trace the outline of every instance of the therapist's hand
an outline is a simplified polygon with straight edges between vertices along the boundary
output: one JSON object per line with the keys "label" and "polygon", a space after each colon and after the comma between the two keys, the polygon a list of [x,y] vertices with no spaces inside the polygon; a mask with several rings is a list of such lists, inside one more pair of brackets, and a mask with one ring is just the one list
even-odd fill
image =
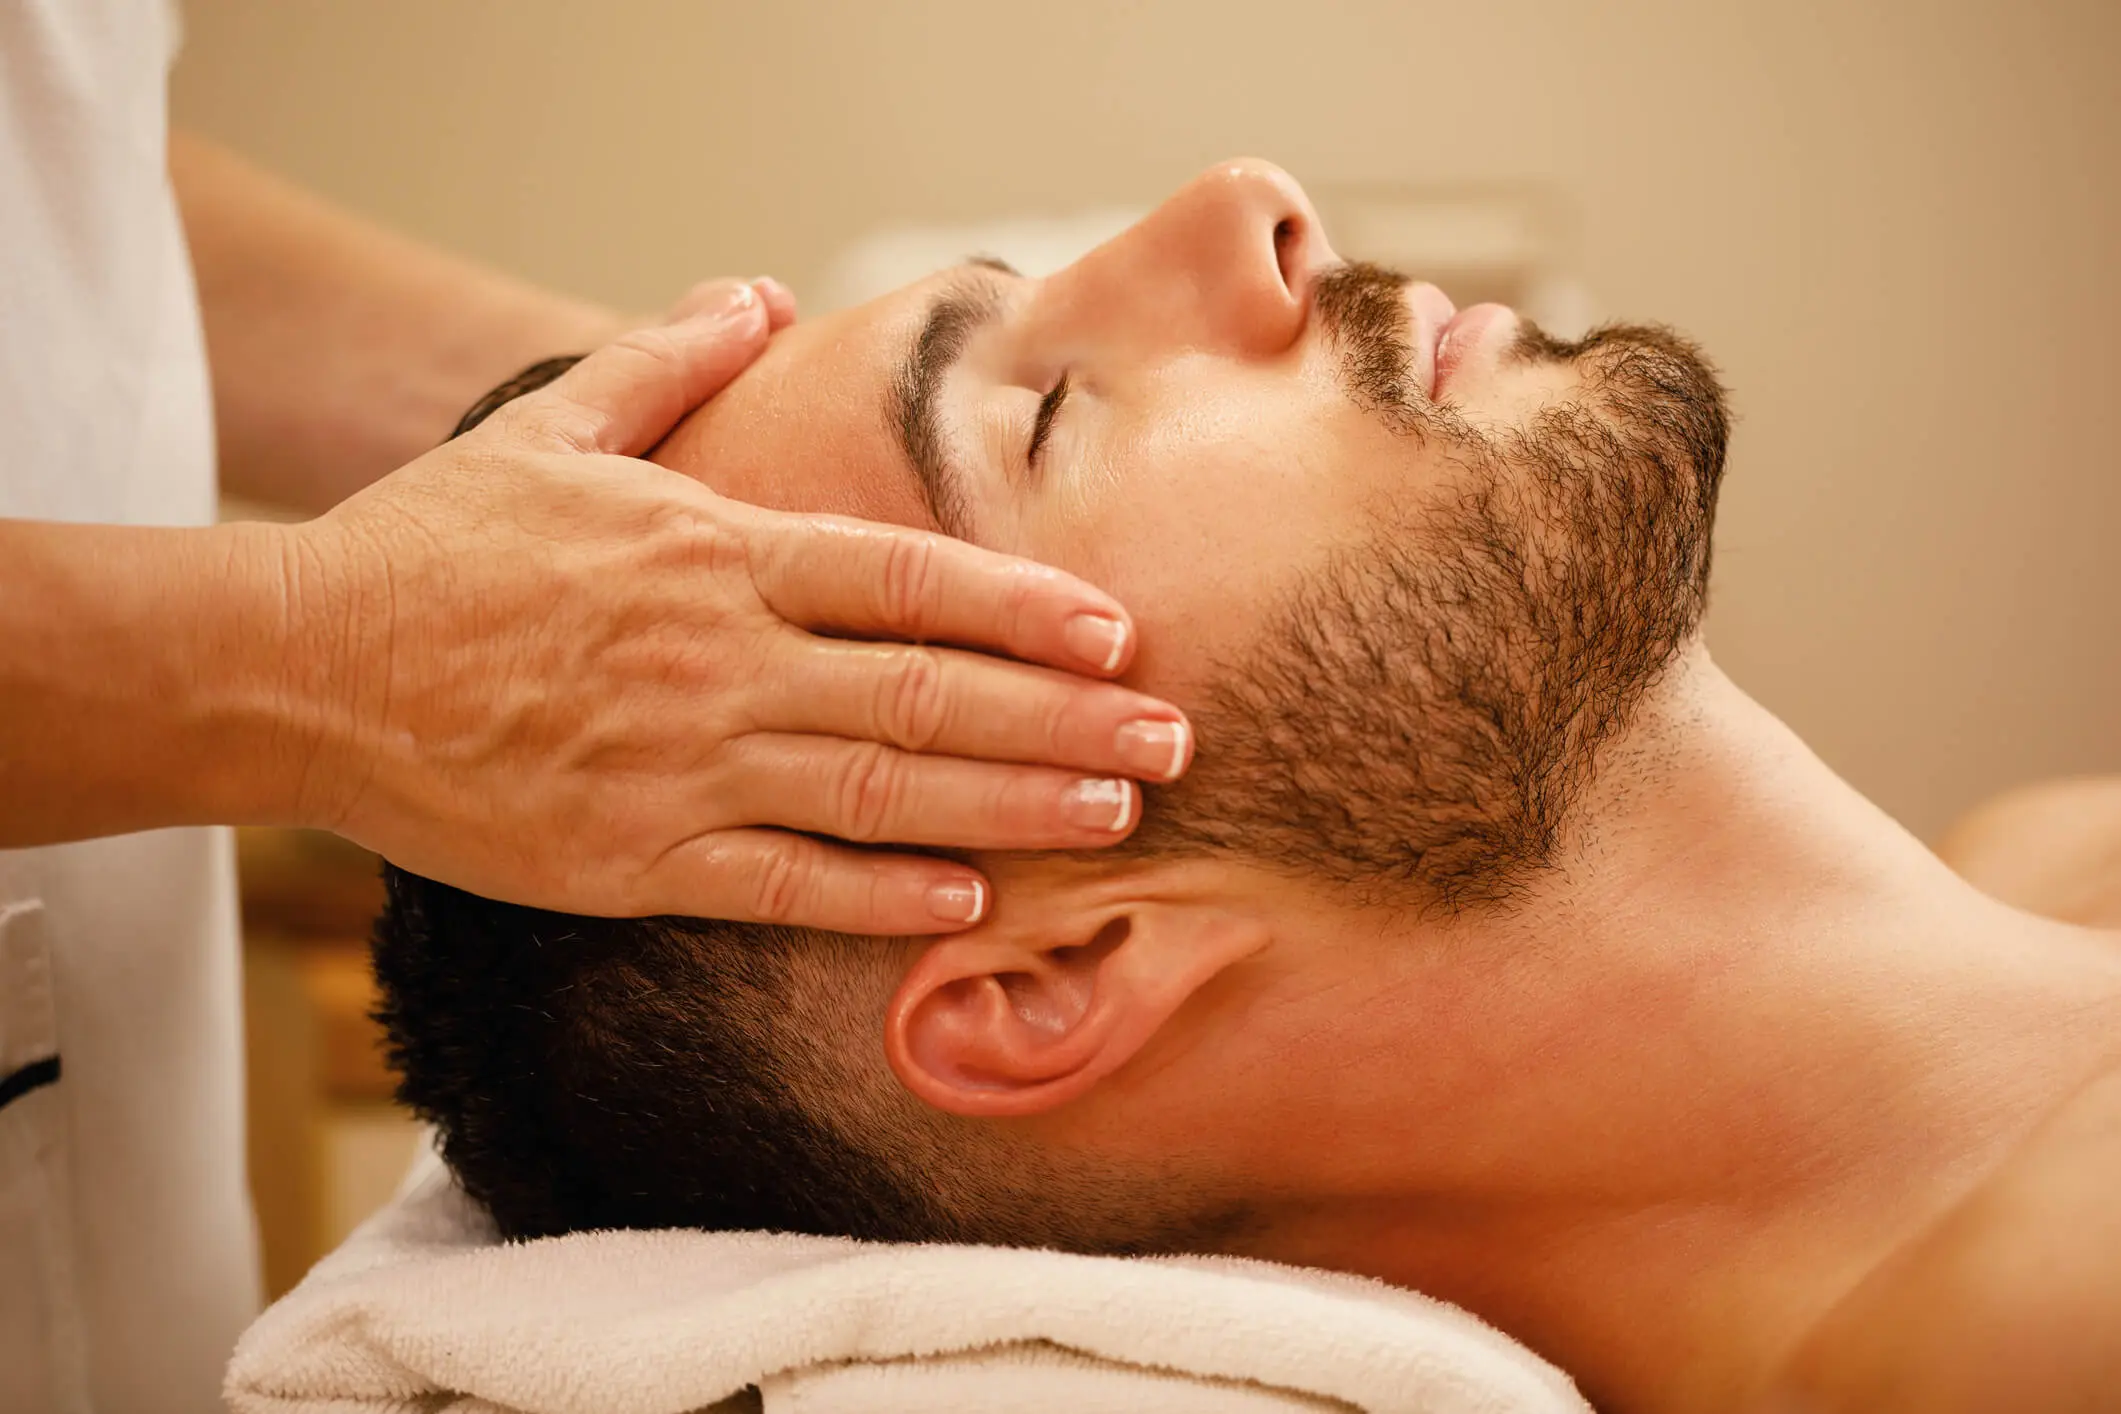
{"label": "therapist's hand", "polygon": [[730,501],[638,457],[754,358],[784,311],[777,291],[724,283],[696,293],[677,322],[632,333],[316,521],[283,530],[290,621],[311,637],[288,656],[300,818],[338,830],[408,868],[496,898],[593,915],[688,914],[894,935],[946,931],[977,921],[991,897],[977,872],[961,863],[838,842],[994,849],[1099,846],[1123,838],[1140,814],[1137,779],[1172,779],[1188,763],[1190,735],[1175,707],[1106,682],[1133,654],[1133,627],[1116,601],[1067,574],[934,535],[846,520],[785,515]]}

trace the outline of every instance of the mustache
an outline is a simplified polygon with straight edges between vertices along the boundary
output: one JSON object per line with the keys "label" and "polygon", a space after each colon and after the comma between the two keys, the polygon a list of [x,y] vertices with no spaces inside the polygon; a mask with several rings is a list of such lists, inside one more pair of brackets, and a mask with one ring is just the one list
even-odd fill
{"label": "mustache", "polygon": [[[1606,323],[1575,339],[1561,339],[1520,315],[1516,337],[1504,356],[1505,364],[1569,365],[1583,375],[1585,396],[1623,419],[1676,425],[1699,464],[1719,466],[1729,418],[1720,374],[1696,343],[1667,326],[1650,323]],[[1356,261],[1323,272],[1314,285],[1313,304],[1323,334],[1340,352],[1342,385],[1353,402],[1378,417],[1392,430],[1419,438],[1439,434],[1474,439],[1462,419],[1438,407],[1422,388],[1414,373],[1413,322],[1404,297],[1412,277],[1377,263]]]}
{"label": "mustache", "polygon": [[1415,377],[1411,318],[1403,294],[1412,280],[1401,272],[1370,262],[1349,262],[1322,273],[1313,286],[1313,305],[1323,335],[1340,352],[1342,385],[1353,402],[1383,419],[1393,431],[1418,436],[1435,427],[1435,409]]}

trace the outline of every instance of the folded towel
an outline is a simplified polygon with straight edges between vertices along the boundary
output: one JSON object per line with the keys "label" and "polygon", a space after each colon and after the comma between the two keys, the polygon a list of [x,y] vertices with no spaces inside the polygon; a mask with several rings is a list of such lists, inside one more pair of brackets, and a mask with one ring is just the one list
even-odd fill
{"label": "folded towel", "polygon": [[1003,1248],[886,1245],[768,1233],[598,1232],[524,1243],[499,1242],[489,1220],[430,1155],[398,1196],[257,1321],[237,1345],[225,1391],[238,1414],[694,1414],[748,1409],[766,1414],[874,1414],[963,1410],[1255,1414],[1351,1409],[1381,1414],[1587,1414],[1570,1380],[1528,1351],[1456,1308],[1366,1280],[1229,1258],[1116,1259]]}

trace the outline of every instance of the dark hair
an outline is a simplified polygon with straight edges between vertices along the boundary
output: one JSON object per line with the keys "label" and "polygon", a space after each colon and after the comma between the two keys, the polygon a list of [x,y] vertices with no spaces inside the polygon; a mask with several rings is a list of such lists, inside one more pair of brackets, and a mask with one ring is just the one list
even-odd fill
{"label": "dark hair", "polygon": [[[374,1016],[385,1028],[400,1101],[437,1126],[446,1162],[508,1237],[532,1237],[588,1228],[691,1226],[915,1237],[936,1230],[924,1199],[902,1186],[868,1150],[839,1140],[797,1096],[794,1057],[804,1048],[786,1007],[798,958],[844,979],[876,945],[809,931],[683,918],[611,919],[562,914],[498,902],[411,873],[385,861],[386,904],[373,932],[372,957],[382,999]],[[488,392],[462,416],[450,437],[462,436],[511,400],[550,384],[584,356],[568,354],[536,362]]]}
{"label": "dark hair", "polygon": [[[1586,395],[1499,442],[1393,389],[1400,362],[1376,357],[1379,334],[1403,315],[1395,277],[1356,266],[1320,290],[1320,314],[1343,347],[1356,396],[1411,404],[1399,430],[1442,446],[1462,481],[1321,567],[1268,616],[1241,661],[1216,666],[1193,713],[1200,750],[1183,782],[1146,793],[1142,824],[1108,859],[1183,854],[1227,856],[1345,889],[1365,901],[1450,910],[1508,902],[1551,862],[1601,751],[1700,622],[1727,430],[1720,386],[1696,349],[1663,329],[1613,327],[1566,346],[1528,329],[1520,355],[1574,360]],[[510,1236],[599,1227],[770,1228],[894,1240],[976,1240],[1124,1251],[1207,1244],[1230,1216],[1168,1176],[1132,1185],[1043,1162],[979,1126],[927,1112],[895,1084],[875,1044],[897,954],[879,940],[691,919],[597,920],[498,903],[386,866],[388,901],[373,948],[400,1097],[440,1129],[446,1161]],[[510,397],[559,373],[556,360],[511,381]],[[465,425],[506,400],[491,396]]]}
{"label": "dark hair", "polygon": [[844,984],[876,943],[783,929],[673,919],[615,920],[557,914],[488,900],[386,865],[387,906],[375,930],[373,953],[400,1099],[440,1128],[445,1159],[509,1237],[530,1237],[586,1228],[692,1226],[916,1238],[936,1230],[934,1215],[869,1150],[840,1140],[820,1116],[800,1028],[819,1016],[786,1014],[796,959],[807,956]]}
{"label": "dark hair", "polygon": [[1496,439],[1405,390],[1403,360],[1377,356],[1378,331],[1405,319],[1400,276],[1355,264],[1321,278],[1320,315],[1343,343],[1358,401],[1375,401],[1406,436],[1438,447],[1455,479],[1424,497],[1380,512],[1368,541],[1332,556],[1268,611],[1239,659],[1211,667],[1200,701],[1188,705],[1200,746],[1186,777],[1156,793],[1124,851],[1238,856],[1400,908],[1446,911],[1513,901],[1552,863],[1605,744],[1627,725],[1638,702],[1696,632],[1706,605],[1714,515],[1729,438],[1723,391],[1711,365],[1693,344],[1663,327],[1610,325],[1567,343],[1524,325],[1514,355],[1526,361],[1566,361],[1581,373],[1581,399],[1541,410],[1524,430]]}

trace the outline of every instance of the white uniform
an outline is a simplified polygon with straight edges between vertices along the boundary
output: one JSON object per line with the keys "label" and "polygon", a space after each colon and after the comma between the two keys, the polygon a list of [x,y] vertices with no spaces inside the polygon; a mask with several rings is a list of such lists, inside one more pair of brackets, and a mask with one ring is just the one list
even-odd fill
{"label": "white uniform", "polygon": [[[231,844],[225,831],[181,829],[0,856],[0,1414],[93,1410],[100,1414],[192,1414],[215,1409],[225,1356],[256,1305],[256,1252],[243,1166],[239,984]],[[175,12],[161,0],[4,0],[0,23],[0,516],[128,523],[204,524],[215,505],[211,410],[195,291],[165,168],[167,69],[177,41]]]}

